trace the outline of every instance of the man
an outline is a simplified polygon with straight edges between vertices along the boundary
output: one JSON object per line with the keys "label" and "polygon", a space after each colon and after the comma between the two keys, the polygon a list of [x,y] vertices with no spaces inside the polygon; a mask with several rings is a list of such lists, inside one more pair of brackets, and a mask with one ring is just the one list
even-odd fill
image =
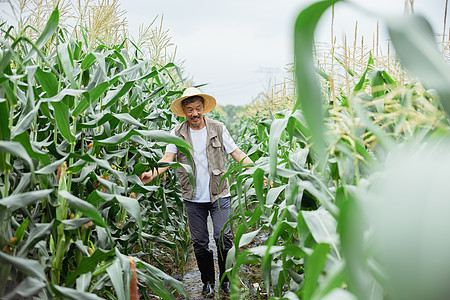
{"label": "man", "polygon": [[[225,223],[229,220],[230,210],[230,194],[228,182],[225,178],[221,183],[221,178],[227,172],[225,162],[226,154],[230,154],[236,161],[245,164],[254,163],[235,144],[225,126],[220,122],[210,119],[204,118],[203,114],[210,112],[216,105],[216,101],[212,96],[201,93],[199,89],[192,87],[185,90],[181,97],[173,101],[171,108],[172,112],[179,116],[186,117],[186,121],[178,125],[172,130],[172,134],[183,139],[194,149],[190,151],[194,162],[195,187],[190,186],[187,172],[182,168],[178,168],[178,173],[189,224],[194,250],[202,281],[204,285],[202,294],[207,297],[214,297],[215,276],[213,254],[209,246],[209,235],[207,225],[207,217],[210,213],[213,222],[214,236],[218,251],[218,260],[220,279],[225,271],[225,261],[228,250],[232,247],[231,232],[229,226],[224,229]],[[176,146],[172,144],[167,146],[166,151],[160,162],[172,162],[176,156],[179,163],[188,163],[187,156],[178,150]],[[165,167],[154,171],[144,172],[140,177],[144,185],[169,168]],[[225,277],[221,286],[222,292],[229,294],[229,279]]]}

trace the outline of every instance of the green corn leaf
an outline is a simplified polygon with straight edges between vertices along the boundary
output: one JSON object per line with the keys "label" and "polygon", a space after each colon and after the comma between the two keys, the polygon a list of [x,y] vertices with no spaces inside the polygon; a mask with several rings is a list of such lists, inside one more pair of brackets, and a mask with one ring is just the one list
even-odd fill
{"label": "green corn leaf", "polygon": [[86,91],[82,90],[67,88],[66,88],[54,96],[49,98],[43,98],[38,102],[37,106],[40,105],[40,102],[51,102],[49,103],[59,102],[65,98],[67,96],[73,96],[75,97],[80,95],[84,93],[86,93]]}
{"label": "green corn leaf", "polygon": [[66,199],[70,206],[82,212],[88,217],[92,218],[94,223],[103,227],[107,228],[107,225],[98,211],[93,205],[74,196],[67,191],[59,191],[59,195]]}
{"label": "green corn leaf", "polygon": [[[357,298],[350,293],[340,298],[339,296],[332,296],[335,291],[343,291],[342,286],[347,283],[346,279],[347,280],[345,272],[345,264],[342,262],[337,262],[331,270],[327,271],[327,275],[324,279],[320,284],[320,286],[316,289],[310,299],[316,300],[329,299],[337,299],[356,300]],[[366,291],[372,293],[371,297],[363,298],[358,298],[358,299],[377,300],[382,300],[383,298],[381,293],[381,297],[375,295],[373,289],[369,289]]]}
{"label": "green corn leaf", "polygon": [[70,144],[75,143],[76,140],[71,131],[69,115],[69,109],[67,105],[65,103],[61,102],[52,102],[51,105],[53,106],[54,110],[56,123],[61,134]]}
{"label": "green corn leaf", "polygon": [[111,266],[106,269],[107,272],[114,288],[118,300],[126,300],[125,296],[124,283],[122,275],[123,269],[120,261],[119,258],[116,258]]}
{"label": "green corn leaf", "polygon": [[[13,141],[21,144],[25,150],[29,157],[40,161],[43,164],[50,164],[50,158],[47,152],[41,151],[39,151],[36,147],[32,145],[29,137],[27,133],[25,132],[24,132],[14,137]],[[35,144],[34,141],[33,144]]]}
{"label": "green corn leaf", "polygon": [[115,78],[109,81],[106,81],[101,83],[97,85],[91,90],[87,93],[84,93],[84,96],[76,107],[73,112],[73,117],[77,117],[85,111],[90,105],[90,103],[93,103],[103,95],[103,94],[120,78],[116,76]]}
{"label": "green corn leaf", "polygon": [[[314,32],[320,18],[327,9],[340,0],[325,0],[313,4],[302,11],[298,17],[295,26],[294,45],[295,67],[295,72],[297,85],[298,97],[293,109],[294,112],[301,106],[308,126],[312,134],[313,150],[317,153],[318,157],[319,169],[324,170],[326,159],[326,147],[324,139],[324,128],[322,110],[323,101],[320,92],[318,81],[315,75],[313,54]],[[275,168],[271,167],[271,172]]]}
{"label": "green corn leaf", "polygon": [[349,290],[362,299],[371,299],[371,277],[367,271],[366,255],[364,252],[364,233],[367,229],[360,225],[364,224],[362,216],[364,215],[356,199],[350,191],[346,191],[341,186],[336,192],[336,201],[340,203],[339,230],[342,247],[343,256],[345,257],[346,265],[346,271],[348,278],[349,286]]}
{"label": "green corn leaf", "polygon": [[6,99],[0,99],[0,140],[10,140],[11,128],[9,128],[9,108],[8,103]]}
{"label": "green corn leaf", "polygon": [[[0,152],[6,152],[10,153],[15,156],[22,158],[27,162],[32,172],[34,172],[34,166],[30,156],[28,154],[24,148],[20,143],[16,142],[0,141]],[[5,165],[1,166],[2,167],[2,171],[6,170],[7,168],[6,164],[10,163],[5,161]]]}
{"label": "green corn leaf", "polygon": [[11,131],[11,138],[13,138],[22,133],[28,129],[29,129],[30,125],[33,121],[34,120],[39,109],[39,106],[35,106],[25,117],[21,118],[19,122],[14,126],[13,127]]}
{"label": "green corn leaf", "polygon": [[133,86],[135,82],[136,81],[128,81],[121,86],[119,87],[115,90],[110,90],[107,95],[101,102],[105,101],[107,103],[102,106],[102,110],[104,110],[114,104],[117,100],[128,92]]}
{"label": "green corn leaf", "polygon": [[89,273],[83,274],[76,279],[76,289],[82,291],[87,291],[91,283],[92,278],[92,274],[90,271]]}
{"label": "green corn leaf", "polygon": [[364,86],[366,81],[366,75],[373,70],[374,64],[372,53],[371,54],[370,52],[367,66],[362,75],[359,81],[356,85],[354,89],[354,94],[356,94],[359,92],[364,90]]}
{"label": "green corn leaf", "polygon": [[46,93],[48,98],[55,96],[58,92],[58,81],[54,73],[41,70],[41,68],[37,68],[36,73],[36,78]]}
{"label": "green corn leaf", "polygon": [[21,272],[29,276],[36,278],[45,282],[47,280],[44,272],[45,266],[40,263],[36,260],[17,257],[11,256],[1,251],[0,252],[0,261],[4,264],[9,264]]}
{"label": "green corn leaf", "polygon": [[47,189],[45,190],[41,190],[28,192],[9,196],[0,200],[0,207],[2,206],[6,208],[8,212],[12,212],[23,207],[25,207],[34,203],[49,195],[53,190],[51,189]]}
{"label": "green corn leaf", "polygon": [[52,284],[51,286],[54,292],[65,299],[69,299],[78,300],[82,299],[91,300],[99,300],[104,299],[96,295],[91,293],[78,290],[66,287],[55,285]]}
{"label": "green corn leaf", "polygon": [[69,47],[68,49],[69,45],[68,43],[63,43],[59,45],[58,44],[57,50],[58,56],[65,74],[66,74],[66,76],[69,81],[71,88],[76,89],[77,87],[73,74],[73,68],[72,59],[70,58]]}
{"label": "green corn leaf", "polygon": [[29,221],[29,220],[28,216],[20,225],[17,229],[14,235],[17,239],[17,244],[20,244],[23,239],[26,228],[27,229]]}
{"label": "green corn leaf", "polygon": [[114,145],[122,143],[128,140],[131,136],[136,135],[144,136],[151,139],[162,142],[169,143],[185,148],[192,149],[185,141],[180,138],[176,137],[165,131],[159,130],[152,130],[154,131],[146,130],[136,130],[132,129],[130,130],[102,140],[97,140],[96,143],[100,145]]}
{"label": "green corn leaf", "polygon": [[282,192],[286,189],[287,185],[284,185],[282,186],[270,189],[267,194],[266,201],[265,205],[269,207],[273,205],[281,193]]}
{"label": "green corn leaf", "polygon": [[366,102],[371,101],[371,97],[363,94],[359,94],[351,98],[352,105],[361,121],[367,128],[369,130],[377,137],[377,141],[386,149],[392,149],[394,146],[394,142],[391,137],[386,134],[383,130],[368,117],[366,111],[360,103],[362,101]]}
{"label": "green corn leaf", "polygon": [[242,235],[239,241],[239,248],[243,247],[243,246],[247,245],[252,242],[253,239],[257,236],[261,229],[260,227],[260,229],[250,232],[246,233]]}
{"label": "green corn leaf", "polygon": [[107,91],[110,86],[114,84],[117,80],[116,78],[116,80],[112,80],[104,82],[101,83],[96,86],[90,91],[89,92],[91,101],[94,101],[98,99],[101,95]]}
{"label": "green corn leaf", "polygon": [[282,119],[278,119],[274,120],[270,128],[269,145],[270,167],[270,178],[269,180],[273,181],[275,177],[277,171],[277,167],[278,163],[277,158],[278,144],[280,139],[283,132],[286,128],[288,122],[288,118],[284,118]]}
{"label": "green corn leaf", "polygon": [[43,281],[39,280],[32,277],[26,277],[16,288],[15,286],[15,290],[5,296],[5,299],[14,299],[31,298],[35,296],[41,292],[46,285],[47,284]]}
{"label": "green corn leaf", "polygon": [[281,233],[285,232],[290,226],[286,222],[282,221],[278,222],[269,238],[267,242],[267,248],[264,255],[263,255],[261,264],[264,283],[266,287],[266,291],[269,292],[270,287],[272,278],[271,277],[272,269],[273,253],[282,249],[276,247],[280,247],[275,245],[277,242]]}
{"label": "green corn leaf", "polygon": [[51,231],[53,227],[53,221],[50,223],[45,223],[35,224],[33,228],[31,230],[27,240],[25,244],[23,245],[18,253],[18,257],[19,256],[25,257],[28,253],[39,241],[44,240],[51,234]]}
{"label": "green corn leaf", "polygon": [[61,159],[54,162],[36,171],[36,174],[43,174],[41,175],[47,174],[51,174],[55,172],[61,164],[63,164],[66,159],[67,159],[68,155]]}
{"label": "green corn leaf", "polygon": [[261,206],[265,204],[265,198],[263,197],[264,177],[264,172],[262,169],[258,168],[254,171],[253,176],[253,181],[257,198]]}
{"label": "green corn leaf", "polygon": [[[172,293],[164,286],[164,282],[161,280],[150,275],[148,275],[152,273],[149,272],[149,274],[140,274],[140,280],[144,281],[145,283],[152,292],[157,295],[162,299],[176,300],[174,299],[176,299]],[[185,298],[186,297],[188,297],[186,292]]]}
{"label": "green corn leaf", "polygon": [[80,66],[81,70],[86,70],[95,62],[96,58],[92,53],[90,53],[86,55],[86,56],[83,60]]}
{"label": "green corn leaf", "polygon": [[402,18],[393,18],[387,19],[388,31],[397,54],[402,64],[410,71],[422,80],[428,88],[432,88],[436,90],[440,97],[440,101],[445,111],[450,115],[450,67],[447,60],[443,57],[436,43],[434,33],[429,23],[421,16],[413,16]]}
{"label": "green corn leaf", "polygon": [[[136,258],[135,259],[137,268],[141,268],[147,270],[148,274],[153,278],[155,279],[155,278],[167,280],[167,282],[181,294],[187,298],[189,298],[189,297],[182,283],[177,280],[171,276],[168,275],[163,272],[157,268]],[[171,296],[165,299],[174,299],[172,295],[169,295]],[[165,287],[163,288],[167,290]]]}
{"label": "green corn leaf", "polygon": [[125,209],[133,218],[135,218],[138,224],[139,228],[142,228],[142,221],[141,212],[140,208],[139,203],[136,199],[117,195],[108,194],[101,192],[98,191],[97,194],[107,201],[112,201],[110,200],[116,199]]}
{"label": "green corn leaf", "polygon": [[0,40],[0,43],[5,46],[5,50],[4,50],[0,60],[0,75],[3,75],[6,67],[10,68],[10,63],[14,52],[15,55],[15,52],[7,42],[5,41]]}
{"label": "green corn leaf", "polygon": [[235,244],[239,245],[240,244],[240,240],[245,233],[247,229],[248,228],[246,224],[241,224],[237,227],[235,237]]}
{"label": "green corn leaf", "polygon": [[35,44],[35,45],[23,60],[23,63],[27,62],[33,55],[43,47],[56,32],[58,27],[59,19],[59,14],[58,7],[56,7],[50,16],[50,17],[44,29]]}
{"label": "green corn leaf", "polygon": [[115,113],[108,113],[101,115],[97,115],[94,119],[86,123],[84,123],[78,124],[78,128],[95,128],[107,122],[111,122],[109,121],[114,120],[120,121],[127,124],[134,125],[138,127],[146,127],[129,114],[127,113],[113,114]]}
{"label": "green corn leaf", "polygon": [[76,277],[89,272],[93,272],[97,267],[100,262],[108,260],[110,258],[114,257],[115,253],[115,248],[108,251],[99,248],[95,250],[93,254],[89,257],[83,257],[81,261],[76,270],[72,271],[69,271],[68,276],[67,274],[66,282],[68,286],[72,285],[75,281]]}
{"label": "green corn leaf", "polygon": [[77,117],[81,114],[85,112],[85,110],[89,107],[90,103],[90,96],[88,92],[87,92],[83,94],[83,97],[73,111],[72,114],[73,117]]}
{"label": "green corn leaf", "polygon": [[325,265],[326,259],[327,261],[327,256],[330,250],[330,246],[327,244],[318,244],[315,248],[313,253],[308,259],[305,268],[305,280],[303,284],[301,289],[302,295],[301,299],[309,300],[313,294],[317,287],[319,280],[319,278]]}
{"label": "green corn leaf", "polygon": [[334,57],[337,62],[345,69],[350,76],[354,77],[355,75],[353,71],[342,62],[339,58],[335,56],[336,57]]}
{"label": "green corn leaf", "polygon": [[396,86],[397,84],[397,82],[384,70],[383,69],[382,74],[384,82],[390,86]]}
{"label": "green corn leaf", "polygon": [[318,243],[326,243],[332,245],[334,251],[336,252],[337,258],[340,258],[340,255],[338,251],[338,244],[339,242],[337,232],[337,222],[334,218],[327,210],[323,209],[319,209],[314,211],[302,211],[303,217],[314,239]]}
{"label": "green corn leaf", "polygon": [[152,242],[158,243],[170,248],[175,249],[176,249],[177,245],[176,244],[172,242],[162,238],[158,236],[151,235],[144,232],[142,232],[141,237]]}
{"label": "green corn leaf", "polygon": [[384,95],[385,91],[383,74],[381,70],[374,70],[371,75],[371,79],[372,97],[375,99]]}
{"label": "green corn leaf", "polygon": [[64,224],[69,226],[65,228],[68,230],[79,228],[84,225],[88,223],[93,220],[90,218],[74,218],[76,219],[63,220],[59,221],[59,220],[56,221]]}

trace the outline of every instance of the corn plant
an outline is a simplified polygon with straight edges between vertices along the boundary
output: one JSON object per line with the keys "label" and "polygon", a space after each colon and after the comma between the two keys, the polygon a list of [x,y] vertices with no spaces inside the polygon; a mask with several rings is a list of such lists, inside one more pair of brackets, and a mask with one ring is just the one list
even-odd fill
{"label": "corn plant", "polygon": [[[259,296],[263,293],[274,299],[441,299],[450,294],[443,278],[448,278],[448,206],[447,188],[442,179],[449,162],[446,151],[449,135],[449,64],[438,51],[431,28],[426,20],[417,16],[385,20],[399,59],[404,67],[420,79],[402,85],[386,72],[375,68],[373,61],[369,58],[366,69],[356,80],[354,90],[335,99],[325,93],[319,83],[313,63],[313,38],[316,25],[324,12],[339,1],[327,0],[312,4],[300,13],[295,26],[295,68],[297,99],[292,111],[280,112],[252,129],[244,124],[236,135],[246,136],[247,140],[256,143],[247,148],[255,163],[255,168],[237,174],[235,205],[237,215],[232,219],[236,224],[235,244],[227,259],[233,299],[239,299],[240,290],[240,267],[244,264],[258,264],[263,276]],[[249,247],[263,231],[269,232],[259,244]],[[265,176],[274,181],[274,187],[269,189],[262,184]],[[264,123],[271,128],[262,129]]]}
{"label": "corn plant", "polygon": [[[162,267],[161,253],[166,253],[172,261],[183,264],[187,256],[186,222],[177,185],[172,180],[155,185],[143,186],[138,177],[143,171],[155,167],[165,143],[173,143],[187,153],[189,146],[183,141],[170,135],[166,130],[178,121],[168,110],[172,99],[180,94],[181,75],[176,65],[154,66],[150,60],[133,58],[123,44],[110,47],[101,45],[91,52],[84,51],[90,48],[81,41],[70,38],[64,28],[59,27],[59,13],[56,7],[36,42],[22,35],[14,36],[11,28],[1,27],[3,36],[0,40],[0,162],[1,176],[0,223],[0,294],[9,299],[24,297],[87,299],[128,299],[137,292],[130,289],[130,280],[137,274],[138,289],[146,299],[151,292],[165,299],[174,299],[173,290],[166,287],[163,280],[167,281],[176,291],[188,297],[182,285],[152,264]],[[183,167],[192,173],[190,165],[173,164],[173,167]],[[134,257],[131,265],[128,257]]]}

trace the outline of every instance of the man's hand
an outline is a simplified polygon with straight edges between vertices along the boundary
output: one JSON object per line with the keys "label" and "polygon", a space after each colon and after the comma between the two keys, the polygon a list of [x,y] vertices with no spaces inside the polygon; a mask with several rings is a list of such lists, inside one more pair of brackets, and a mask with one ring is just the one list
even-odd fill
{"label": "man's hand", "polygon": [[[162,167],[151,170],[147,172],[143,172],[139,177],[141,181],[142,181],[144,185],[150,182],[156,177],[162,174],[170,167],[168,166],[165,167]],[[163,157],[158,161],[161,162],[172,162],[174,159],[176,155],[175,153],[166,152]]]}
{"label": "man's hand", "polygon": [[152,171],[150,171],[142,173],[140,177],[139,177],[144,185],[150,182],[155,178],[153,177],[156,177],[153,173]]}

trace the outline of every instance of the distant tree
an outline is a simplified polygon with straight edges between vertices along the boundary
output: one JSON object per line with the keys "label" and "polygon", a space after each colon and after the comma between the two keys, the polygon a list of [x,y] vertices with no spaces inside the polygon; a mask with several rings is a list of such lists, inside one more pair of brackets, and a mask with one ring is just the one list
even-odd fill
{"label": "distant tree", "polygon": [[223,111],[226,115],[229,121],[231,121],[235,119],[239,114],[245,110],[245,106],[235,105],[228,104],[230,105],[221,106],[221,107]]}

